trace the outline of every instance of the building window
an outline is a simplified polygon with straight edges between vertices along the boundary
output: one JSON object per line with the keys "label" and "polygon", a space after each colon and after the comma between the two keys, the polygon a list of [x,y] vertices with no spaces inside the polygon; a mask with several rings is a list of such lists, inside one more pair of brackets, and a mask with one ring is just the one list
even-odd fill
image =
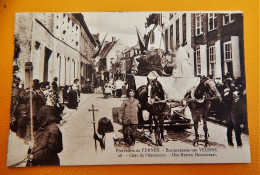
{"label": "building window", "polygon": [[201,74],[201,63],[200,50],[199,49],[195,51],[196,66],[196,70],[197,76],[200,76]]}
{"label": "building window", "polygon": [[167,53],[168,50],[168,29],[166,29],[165,32],[165,49]]}
{"label": "building window", "polygon": [[63,34],[66,34],[66,30],[63,30]]}
{"label": "building window", "polygon": [[180,44],[179,43],[179,18],[176,22],[176,45]]}
{"label": "building window", "polygon": [[224,44],[224,60],[227,61],[232,61],[232,43],[231,42],[227,42],[225,43]]}
{"label": "building window", "polygon": [[78,42],[76,42],[76,46],[78,46]]}
{"label": "building window", "polygon": [[225,42],[224,45],[224,71],[225,73],[230,72],[232,75],[233,71],[232,58],[232,44],[229,40],[229,42]]}
{"label": "building window", "polygon": [[63,14],[63,18],[67,17],[66,16],[66,14]]}
{"label": "building window", "polygon": [[36,41],[35,42],[35,48],[37,51],[40,47],[40,43]]}
{"label": "building window", "polygon": [[170,49],[173,50],[173,25],[171,25],[170,28]]}
{"label": "building window", "polygon": [[72,28],[74,26],[74,22],[72,22]]}
{"label": "building window", "polygon": [[196,32],[196,36],[201,35],[203,32],[203,26],[202,13],[197,13],[195,16],[195,24],[196,22],[195,26],[197,26],[195,28]]}
{"label": "building window", "polygon": [[186,41],[186,14],[183,14],[182,16],[182,20],[183,28],[182,26],[183,30],[183,43],[187,42]]}
{"label": "building window", "polygon": [[70,22],[70,18],[68,16],[68,24]]}
{"label": "building window", "polygon": [[215,78],[215,74],[216,60],[215,46],[210,46],[208,52],[209,50],[209,74],[213,76],[213,78]]}
{"label": "building window", "polygon": [[60,27],[57,25],[56,28],[57,29]]}
{"label": "building window", "polygon": [[216,13],[209,13],[208,18],[208,25],[209,31],[216,29],[217,24],[217,20]]}
{"label": "building window", "polygon": [[76,32],[78,30],[78,26],[76,26]]}
{"label": "building window", "polygon": [[229,13],[225,14],[223,16],[223,25],[227,25],[235,21],[234,20],[233,14]]}

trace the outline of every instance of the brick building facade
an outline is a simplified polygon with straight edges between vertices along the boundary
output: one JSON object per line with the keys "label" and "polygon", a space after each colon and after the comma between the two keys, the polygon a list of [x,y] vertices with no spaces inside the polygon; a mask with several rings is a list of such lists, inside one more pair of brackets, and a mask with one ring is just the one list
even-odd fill
{"label": "brick building facade", "polygon": [[244,65],[243,24],[243,17],[242,13],[192,13],[191,16],[191,35],[192,47],[194,50],[194,72],[196,76],[201,75],[211,76],[214,78],[222,78],[229,71],[234,78],[244,77]]}
{"label": "brick building facade", "polygon": [[[199,75],[211,76],[214,78],[222,78],[229,71],[234,78],[245,77],[244,66],[243,19],[242,13],[185,13],[179,12],[177,13],[170,13],[168,18],[163,20],[164,24],[164,33],[165,51],[167,52],[171,49],[175,54],[179,45],[183,45],[189,57],[193,68],[194,76],[201,76]],[[168,16],[164,14],[163,16]]]}

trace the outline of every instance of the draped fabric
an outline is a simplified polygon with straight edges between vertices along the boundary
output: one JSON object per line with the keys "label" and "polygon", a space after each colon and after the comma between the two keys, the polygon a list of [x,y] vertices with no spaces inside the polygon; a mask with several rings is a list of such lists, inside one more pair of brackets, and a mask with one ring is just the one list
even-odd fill
{"label": "draped fabric", "polygon": [[[187,92],[189,90],[194,86],[198,85],[200,81],[201,80],[197,77],[178,78],[170,77],[157,77],[158,81],[162,84],[163,89],[167,97],[167,99],[182,100]],[[137,90],[140,86],[148,84],[147,83],[147,77],[143,76],[135,76],[135,80],[136,88]]]}
{"label": "draped fabric", "polygon": [[192,66],[190,62],[190,58],[189,58],[187,53],[184,48],[185,47],[180,46],[176,54],[176,57],[174,63],[174,68],[172,73],[172,77],[192,77],[194,76],[192,70]]}

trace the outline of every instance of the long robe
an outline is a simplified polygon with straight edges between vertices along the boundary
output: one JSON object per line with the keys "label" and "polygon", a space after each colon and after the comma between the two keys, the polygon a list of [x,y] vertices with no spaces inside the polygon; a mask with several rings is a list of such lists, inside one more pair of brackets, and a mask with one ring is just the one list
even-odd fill
{"label": "long robe", "polygon": [[32,151],[33,157],[32,162],[32,166],[37,166],[56,165],[60,165],[60,161],[58,155],[63,149],[62,138],[62,134],[56,124],[59,117],[57,115],[55,107],[45,105],[40,108],[40,112],[38,120],[39,120],[40,126],[34,134],[34,146]]}

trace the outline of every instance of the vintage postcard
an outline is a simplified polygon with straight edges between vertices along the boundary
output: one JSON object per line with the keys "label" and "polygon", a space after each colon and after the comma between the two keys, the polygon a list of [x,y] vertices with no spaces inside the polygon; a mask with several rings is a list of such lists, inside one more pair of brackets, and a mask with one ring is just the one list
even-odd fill
{"label": "vintage postcard", "polygon": [[243,13],[238,11],[218,12],[203,11],[179,12],[91,12],[69,13],[17,13],[15,17],[13,75],[7,162],[7,167],[54,166],[124,164],[190,164],[213,163],[250,163],[250,152],[247,113],[244,55]]}

